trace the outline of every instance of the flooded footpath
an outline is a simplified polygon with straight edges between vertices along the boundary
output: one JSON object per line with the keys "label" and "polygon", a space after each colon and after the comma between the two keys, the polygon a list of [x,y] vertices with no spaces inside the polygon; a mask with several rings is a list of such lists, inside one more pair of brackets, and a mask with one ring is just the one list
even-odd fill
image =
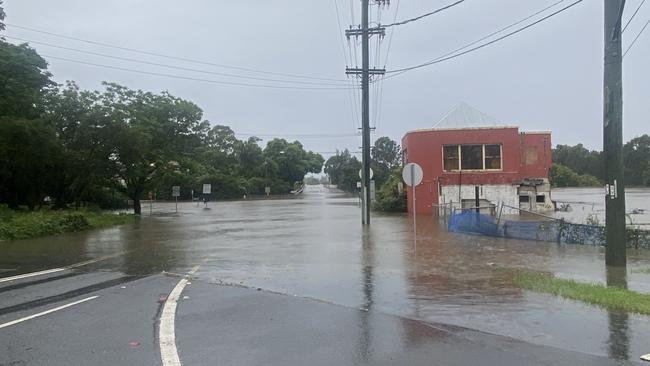
{"label": "flooded footpath", "polygon": [[[460,326],[550,346],[619,359],[637,360],[640,355],[650,353],[650,317],[609,311],[578,302],[518,289],[506,268],[536,270],[554,273],[560,277],[605,283],[604,249],[597,247],[526,241],[450,233],[436,218],[419,216],[416,234],[409,216],[374,214],[370,228],[363,229],[357,198],[321,187],[310,187],[301,198],[286,200],[255,200],[235,202],[211,202],[206,209],[202,203],[181,203],[177,214],[172,203],[156,203],[151,216],[145,215],[134,224],[105,230],[29,240],[0,243],[0,276],[6,276],[67,265],[95,258],[108,258],[83,267],[85,271],[119,272],[126,275],[145,276],[162,272],[183,273],[200,264],[194,279],[199,282],[243,286],[414,319]],[[650,250],[628,250],[627,284],[630,289],[650,293]],[[647,203],[650,192],[641,193]]]}

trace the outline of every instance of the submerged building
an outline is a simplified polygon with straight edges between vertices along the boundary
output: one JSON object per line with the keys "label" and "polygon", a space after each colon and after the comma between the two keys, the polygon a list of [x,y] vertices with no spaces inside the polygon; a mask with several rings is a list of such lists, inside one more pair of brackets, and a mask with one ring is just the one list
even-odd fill
{"label": "submerged building", "polygon": [[[551,149],[551,133],[547,131],[520,132],[518,126],[507,125],[461,102],[432,128],[408,131],[402,139],[403,164],[414,162],[423,168],[423,180],[416,188],[416,213],[431,214],[440,205],[449,205],[455,207],[474,207],[477,193],[481,206],[495,207],[503,203],[508,211],[508,206],[537,211],[554,210],[549,181],[549,174],[552,162]],[[412,188],[407,189],[409,212],[413,212]]]}

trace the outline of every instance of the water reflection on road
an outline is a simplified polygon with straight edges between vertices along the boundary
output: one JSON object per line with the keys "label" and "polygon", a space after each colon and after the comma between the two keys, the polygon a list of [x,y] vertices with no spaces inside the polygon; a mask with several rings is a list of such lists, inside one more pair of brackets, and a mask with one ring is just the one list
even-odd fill
{"label": "water reflection on road", "polygon": [[[649,317],[614,313],[584,304],[520,290],[513,285],[509,273],[498,268],[524,268],[554,272],[560,276],[608,283],[602,248],[579,246],[560,246],[556,244],[452,234],[433,217],[418,217],[417,250],[413,243],[412,221],[405,215],[375,215],[369,229],[361,229],[357,198],[313,186],[300,199],[210,203],[208,208],[184,202],[174,214],[174,204],[155,204],[153,217],[145,216],[134,224],[96,232],[74,234],[35,240],[1,243],[0,248],[0,268],[16,272],[61,266],[122,251],[125,255],[88,266],[87,270],[107,270],[143,275],[164,271],[182,273],[199,263],[203,263],[197,275],[201,281],[249,286],[369,310],[360,317],[360,328],[369,332],[360,338],[360,347],[372,344],[371,334],[364,324],[376,311],[468,327],[548,345],[618,358],[635,358],[650,351],[645,341],[650,338]],[[629,251],[629,267],[625,287],[650,293],[650,275],[639,273],[638,269],[650,267],[650,251]]]}

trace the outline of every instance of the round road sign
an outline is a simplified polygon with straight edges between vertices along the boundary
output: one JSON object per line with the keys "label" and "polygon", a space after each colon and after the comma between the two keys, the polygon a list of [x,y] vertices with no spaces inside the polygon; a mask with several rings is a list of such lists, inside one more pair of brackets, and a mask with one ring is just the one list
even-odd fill
{"label": "round road sign", "polygon": [[422,181],[423,177],[423,171],[421,167],[416,163],[408,163],[404,168],[402,172],[402,176],[405,183],[409,186],[419,185]]}
{"label": "round road sign", "polygon": [[[374,175],[374,173],[371,167],[369,171],[369,172],[370,177],[371,181]],[[359,178],[362,179],[363,179],[363,169],[360,169],[359,172]]]}

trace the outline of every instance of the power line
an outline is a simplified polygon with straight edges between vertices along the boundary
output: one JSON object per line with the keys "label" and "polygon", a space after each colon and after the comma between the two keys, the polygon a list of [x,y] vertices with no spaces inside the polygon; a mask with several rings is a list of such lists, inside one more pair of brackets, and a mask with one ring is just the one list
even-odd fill
{"label": "power line", "polygon": [[64,61],[81,64],[98,67],[141,74],[193,81],[197,81],[222,85],[249,87],[276,89],[299,90],[347,90],[350,88],[344,87],[303,87],[283,86],[259,84],[254,84],[220,81],[198,78],[162,73],[145,71],[121,67],[95,63],[72,59],[55,56],[41,55],[44,57]]}
{"label": "power line", "polygon": [[401,73],[428,66],[449,60],[469,53],[480,49],[512,36],[542,22],[582,2],[584,0],[578,0],[536,21],[514,31],[506,34],[493,40],[459,53],[454,54],[447,57],[443,56],[421,64],[409,67],[386,71],[386,73]]}
{"label": "power line", "polygon": [[[341,21],[340,13],[338,5],[338,0],[333,0],[335,7],[338,27],[337,32],[339,36],[342,48],[342,53],[347,67],[348,61],[344,39],[343,36],[343,29]],[[359,126],[359,122],[356,101],[354,91],[348,91],[348,101],[350,102],[350,106],[352,117],[353,129],[357,130]],[[349,81],[349,85],[353,86],[353,82]]]}
{"label": "power line", "polygon": [[650,18],[645,24],[641,30],[639,32],[623,54],[623,56],[624,58],[627,54],[635,44],[636,42],[649,24],[650,24]]}
{"label": "power line", "polygon": [[456,2],[435,10],[431,12],[421,15],[417,17],[398,22],[396,22],[386,25],[384,25],[385,28],[402,25],[419,20],[424,18],[438,13],[464,2],[466,0],[458,0]]}
{"label": "power line", "polygon": [[288,73],[275,72],[250,68],[228,65],[205,61],[170,55],[126,47],[85,39],[37,29],[9,23],[6,23],[7,26],[38,33],[45,34],[56,37],[95,45],[148,55],[181,61],[218,67],[229,69],[272,75],[315,80],[328,81],[346,81],[342,79],[335,79]]}
{"label": "power line", "polygon": [[180,70],[213,75],[235,78],[263,81],[277,82],[293,84],[330,86],[344,86],[344,84],[338,83],[339,84],[317,82],[301,81],[297,81],[265,78],[239,75],[217,72],[192,68],[160,63],[118,56],[102,53],[74,48],[38,41],[31,40],[19,37],[9,36],[4,36],[7,38],[35,44],[81,53],[114,59],[131,62]]}
{"label": "power line", "polygon": [[625,31],[630,24],[641,8],[645,2],[647,0],[642,0],[641,2],[623,28],[622,33],[625,32]]}
{"label": "power line", "polygon": [[356,137],[360,134],[333,134],[323,133],[317,134],[319,133],[313,134],[264,134],[242,133],[235,133],[236,136],[249,137],[272,137],[303,138],[307,138],[330,139],[343,138]]}

